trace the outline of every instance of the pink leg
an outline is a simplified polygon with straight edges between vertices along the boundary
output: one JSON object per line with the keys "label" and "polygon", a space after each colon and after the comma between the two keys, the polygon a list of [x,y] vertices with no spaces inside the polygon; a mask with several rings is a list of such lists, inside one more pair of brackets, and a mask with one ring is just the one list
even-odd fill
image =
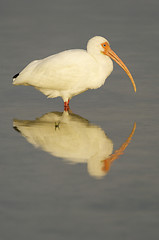
{"label": "pink leg", "polygon": [[69,98],[67,102],[66,100],[64,103],[64,111],[69,111],[70,107],[69,109],[69,100],[70,102]]}

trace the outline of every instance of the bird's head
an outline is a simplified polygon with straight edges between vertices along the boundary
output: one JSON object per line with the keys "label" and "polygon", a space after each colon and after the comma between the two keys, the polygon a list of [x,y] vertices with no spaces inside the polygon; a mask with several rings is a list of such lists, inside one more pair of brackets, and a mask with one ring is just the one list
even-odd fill
{"label": "bird's head", "polygon": [[130,72],[126,66],[123,62],[110,47],[110,45],[108,41],[104,38],[99,36],[96,36],[92,38],[88,41],[87,47],[87,51],[91,53],[92,51],[97,53],[99,54],[103,54],[111,58],[112,59],[126,72],[130,79],[133,85],[135,93],[136,91],[136,86],[132,76]]}

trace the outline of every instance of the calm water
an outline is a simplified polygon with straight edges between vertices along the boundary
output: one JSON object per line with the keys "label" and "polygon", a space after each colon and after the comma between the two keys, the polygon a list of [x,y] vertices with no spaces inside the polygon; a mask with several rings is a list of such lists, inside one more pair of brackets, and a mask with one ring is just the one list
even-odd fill
{"label": "calm water", "polygon": [[[158,165],[158,114],[159,103],[158,94],[159,90],[158,53],[159,32],[158,27],[159,20],[158,13],[159,2],[155,0],[138,1],[120,0],[120,6],[118,1],[94,0],[40,1],[6,0],[1,2],[0,27],[1,36],[0,41],[1,50],[0,61],[1,70],[0,105],[1,109],[0,140],[1,147],[0,168],[0,239],[4,240],[17,239],[52,240],[81,239],[85,240],[108,239],[158,239],[159,235],[158,228],[159,213],[158,208],[159,194]],[[19,71],[32,60],[42,58],[66,49],[75,48],[85,48],[87,40],[94,35],[100,35],[106,37],[110,42],[112,48],[126,63],[133,75],[137,86],[137,93],[134,94],[131,82],[123,71],[114,63],[114,70],[103,87],[97,90],[88,91],[71,99],[72,114],[68,115],[63,114],[63,103],[61,99],[49,99],[31,87],[12,87],[12,76]],[[135,122],[137,130],[132,130]]]}

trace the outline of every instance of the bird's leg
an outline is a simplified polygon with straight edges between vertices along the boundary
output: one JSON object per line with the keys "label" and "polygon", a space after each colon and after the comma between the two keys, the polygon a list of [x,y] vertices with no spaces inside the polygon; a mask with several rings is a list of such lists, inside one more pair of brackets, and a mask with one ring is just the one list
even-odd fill
{"label": "bird's leg", "polygon": [[69,98],[67,102],[66,100],[64,103],[64,111],[69,111],[70,107],[69,109],[69,100],[70,102]]}

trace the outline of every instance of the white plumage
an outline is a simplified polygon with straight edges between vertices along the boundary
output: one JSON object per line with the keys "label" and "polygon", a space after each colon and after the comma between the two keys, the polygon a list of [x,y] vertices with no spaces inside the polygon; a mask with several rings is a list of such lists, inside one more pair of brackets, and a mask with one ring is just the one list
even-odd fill
{"label": "white plumage", "polygon": [[87,50],[82,50],[78,49],[68,50],[48,57],[40,60],[36,60],[32,62],[27,66],[18,74],[13,77],[13,85],[29,85],[33,86],[49,97],[53,98],[58,96],[62,97],[64,102],[66,106],[69,104],[69,100],[74,96],[89,89],[94,89],[98,88],[104,84],[105,80],[111,73],[113,69],[113,65],[112,61],[110,57],[116,61],[128,74],[133,84],[135,92],[136,90],[135,84],[132,77],[130,73],[126,67],[123,63],[111,49],[108,42],[105,38],[98,36],[92,38],[88,41]]}

